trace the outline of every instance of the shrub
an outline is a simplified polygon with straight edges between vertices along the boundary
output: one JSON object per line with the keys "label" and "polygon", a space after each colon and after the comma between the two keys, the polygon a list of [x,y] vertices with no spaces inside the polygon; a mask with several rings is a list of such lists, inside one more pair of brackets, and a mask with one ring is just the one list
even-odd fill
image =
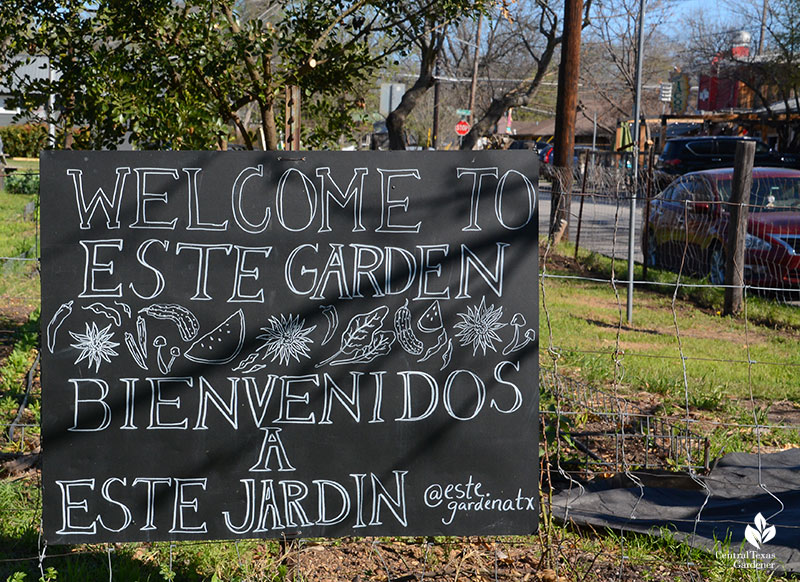
{"label": "shrub", "polygon": [[41,125],[26,124],[24,125],[16,125],[4,127],[0,127],[0,137],[3,143],[3,150],[5,154],[11,157],[38,157],[41,150],[44,149],[47,143],[47,132],[46,127]]}
{"label": "shrub", "polygon": [[30,172],[18,172],[7,175],[5,179],[5,189],[8,194],[37,194],[39,189],[39,174]]}

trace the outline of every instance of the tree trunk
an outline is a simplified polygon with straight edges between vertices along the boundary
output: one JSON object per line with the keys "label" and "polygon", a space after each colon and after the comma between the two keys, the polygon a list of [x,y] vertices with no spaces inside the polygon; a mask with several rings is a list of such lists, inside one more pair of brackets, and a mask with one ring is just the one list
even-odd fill
{"label": "tree trunk", "polygon": [[537,64],[537,70],[532,80],[522,83],[498,98],[494,98],[485,114],[472,127],[470,131],[462,140],[460,150],[470,150],[474,148],[479,138],[490,134],[493,128],[510,107],[515,107],[527,105],[536,93],[549,67],[556,49],[562,40],[559,36],[547,39],[548,44]]}
{"label": "tree trunk", "polygon": [[434,80],[433,75],[430,74],[425,77],[421,75],[412,87],[403,96],[400,103],[396,109],[390,113],[386,120],[386,124],[389,136],[389,146],[391,150],[404,150],[407,146],[404,130],[405,123],[408,116],[416,106],[419,101],[433,84]]}
{"label": "tree trunk", "polygon": [[493,128],[513,103],[515,96],[507,94],[499,98],[493,99],[486,112],[472,127],[467,135],[463,137],[460,148],[462,150],[472,150],[480,137],[491,133]]}
{"label": "tree trunk", "polygon": [[421,58],[419,75],[413,86],[405,92],[398,107],[387,116],[386,122],[389,138],[389,146],[391,150],[404,150],[407,146],[404,131],[404,126],[407,118],[427,91],[434,84],[435,80],[433,73],[436,59],[441,45],[440,39],[435,37],[428,43],[423,44],[421,50]]}
{"label": "tree trunk", "polygon": [[273,103],[271,101],[262,108],[262,128],[264,132],[265,141],[267,150],[278,150],[278,142]]}

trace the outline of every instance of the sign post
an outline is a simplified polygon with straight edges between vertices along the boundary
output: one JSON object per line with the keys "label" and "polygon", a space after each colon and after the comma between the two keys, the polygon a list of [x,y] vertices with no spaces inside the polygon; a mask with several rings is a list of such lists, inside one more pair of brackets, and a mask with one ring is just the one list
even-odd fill
{"label": "sign post", "polygon": [[47,543],[400,535],[492,535],[533,533],[538,525],[538,430],[537,169],[523,152],[360,153],[308,152],[291,158],[282,152],[47,152],[42,153],[43,521]]}
{"label": "sign post", "polygon": [[400,103],[405,92],[405,84],[387,83],[383,83],[380,88],[379,111],[382,116],[387,117]]}

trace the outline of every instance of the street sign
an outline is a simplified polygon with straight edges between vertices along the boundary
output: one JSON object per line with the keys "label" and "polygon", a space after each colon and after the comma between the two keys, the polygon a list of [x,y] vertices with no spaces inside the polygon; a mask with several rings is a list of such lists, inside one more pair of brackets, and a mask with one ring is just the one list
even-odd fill
{"label": "street sign", "polygon": [[455,124],[455,130],[458,136],[464,136],[468,134],[470,130],[470,125],[466,120],[461,120]]}
{"label": "street sign", "polygon": [[456,113],[461,116],[468,116],[472,113],[470,109],[457,109]]}
{"label": "street sign", "polygon": [[386,118],[399,104],[405,92],[405,84],[389,83],[383,83],[381,86],[379,108],[379,113]]}
{"label": "street sign", "polygon": [[672,83],[660,83],[660,92],[659,101],[666,103],[670,103],[672,100]]}

